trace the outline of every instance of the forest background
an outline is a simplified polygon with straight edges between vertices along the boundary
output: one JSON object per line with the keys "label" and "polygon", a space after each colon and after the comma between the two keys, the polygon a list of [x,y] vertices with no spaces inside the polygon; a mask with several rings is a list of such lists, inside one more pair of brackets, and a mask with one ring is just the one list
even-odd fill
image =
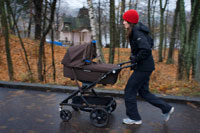
{"label": "forest background", "polygon": [[[86,0],[89,11],[91,26],[94,32],[92,38],[93,39],[97,40],[97,48],[98,62],[112,63],[116,64],[128,60],[130,51],[128,44],[126,41],[125,32],[122,22],[122,16],[124,12],[129,9],[137,9],[140,15],[140,20],[149,27],[155,43],[153,53],[154,59],[156,63],[156,68],[151,77],[150,88],[153,92],[157,93],[179,95],[200,96],[200,86],[198,82],[200,73],[199,49],[200,10],[200,2],[197,0],[191,0],[191,10],[185,10],[185,0],[176,0],[175,10],[170,10],[169,4],[169,0],[119,0],[117,5],[115,0]],[[61,7],[62,1],[60,0],[2,0],[0,3],[1,8],[0,11],[1,18],[0,33],[0,80],[9,81],[17,81],[49,84],[70,85],[75,85],[75,82],[68,79],[63,76],[63,68],[61,61],[68,47],[56,46],[45,42],[47,34],[50,34],[54,41],[54,32],[56,32],[56,21],[66,13]],[[130,69],[125,69],[119,74],[117,84],[104,86],[98,84],[98,87],[109,89],[119,89],[123,90],[128,79],[131,73]],[[27,29],[26,36],[22,36],[18,26],[19,15],[22,19],[26,19],[31,25],[35,25],[34,38],[30,38],[30,29]]]}

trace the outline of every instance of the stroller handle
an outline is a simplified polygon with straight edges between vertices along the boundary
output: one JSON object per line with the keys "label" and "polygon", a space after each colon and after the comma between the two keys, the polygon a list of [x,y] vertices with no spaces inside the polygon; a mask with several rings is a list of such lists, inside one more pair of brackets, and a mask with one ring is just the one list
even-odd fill
{"label": "stroller handle", "polygon": [[131,61],[130,59],[129,61],[120,63],[118,64],[117,65],[121,67],[121,66],[132,62]]}
{"label": "stroller handle", "polygon": [[[126,68],[132,67],[138,64],[136,63],[132,64],[131,61],[132,60],[128,60],[130,61],[124,62],[118,64],[116,64],[120,67],[115,70],[118,70]],[[130,65],[122,66],[129,63],[131,63]]]}
{"label": "stroller handle", "polygon": [[134,66],[138,64],[135,63],[133,64],[128,65],[118,68],[120,69],[129,68]]}

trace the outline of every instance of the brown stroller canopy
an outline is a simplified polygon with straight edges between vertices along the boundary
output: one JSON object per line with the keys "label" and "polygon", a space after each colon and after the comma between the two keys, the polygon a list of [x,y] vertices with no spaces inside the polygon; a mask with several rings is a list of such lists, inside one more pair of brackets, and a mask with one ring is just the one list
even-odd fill
{"label": "brown stroller canopy", "polygon": [[62,61],[62,63],[64,66],[73,67],[82,68],[83,65],[85,65],[85,60],[87,60],[92,61],[96,56],[96,48],[95,44],[83,44],[81,45],[73,46],[68,49],[67,52],[64,57]]}
{"label": "brown stroller canopy", "polygon": [[[78,80],[83,82],[94,82],[106,73],[113,70],[120,68],[118,65],[112,64],[99,63],[91,61],[96,57],[96,48],[95,44],[82,44],[84,45],[73,46],[68,49],[62,61],[62,63],[64,66],[64,76],[69,78]],[[118,72],[107,75],[107,77],[98,83],[105,84],[114,84],[117,80],[117,76],[119,72],[118,70]]]}

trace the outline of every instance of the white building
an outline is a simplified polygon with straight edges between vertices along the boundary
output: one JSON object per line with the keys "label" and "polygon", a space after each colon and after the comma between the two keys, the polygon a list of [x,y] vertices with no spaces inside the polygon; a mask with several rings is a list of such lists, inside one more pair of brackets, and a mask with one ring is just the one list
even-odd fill
{"label": "white building", "polygon": [[71,45],[78,45],[91,42],[91,30],[89,17],[88,13],[88,9],[84,7],[80,9],[78,14],[77,17],[67,16],[69,17],[63,16],[61,23],[60,24],[60,25],[58,33],[58,41],[60,41],[64,43],[64,44]]}

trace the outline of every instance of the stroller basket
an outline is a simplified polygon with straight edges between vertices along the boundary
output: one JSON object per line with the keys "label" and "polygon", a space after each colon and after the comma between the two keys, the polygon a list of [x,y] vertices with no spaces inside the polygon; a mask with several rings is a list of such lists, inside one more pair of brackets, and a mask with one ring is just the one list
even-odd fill
{"label": "stroller basket", "polygon": [[[84,96],[84,99],[88,102],[88,106],[85,102],[81,96],[76,96],[72,98],[73,107],[77,109],[79,108],[81,110],[90,112],[91,110],[92,112],[92,108],[103,108],[109,112],[110,114],[116,107],[116,103],[114,99],[115,98],[109,97],[105,97],[89,96]],[[78,105],[77,107],[75,106]],[[90,108],[87,108],[88,107]]]}

